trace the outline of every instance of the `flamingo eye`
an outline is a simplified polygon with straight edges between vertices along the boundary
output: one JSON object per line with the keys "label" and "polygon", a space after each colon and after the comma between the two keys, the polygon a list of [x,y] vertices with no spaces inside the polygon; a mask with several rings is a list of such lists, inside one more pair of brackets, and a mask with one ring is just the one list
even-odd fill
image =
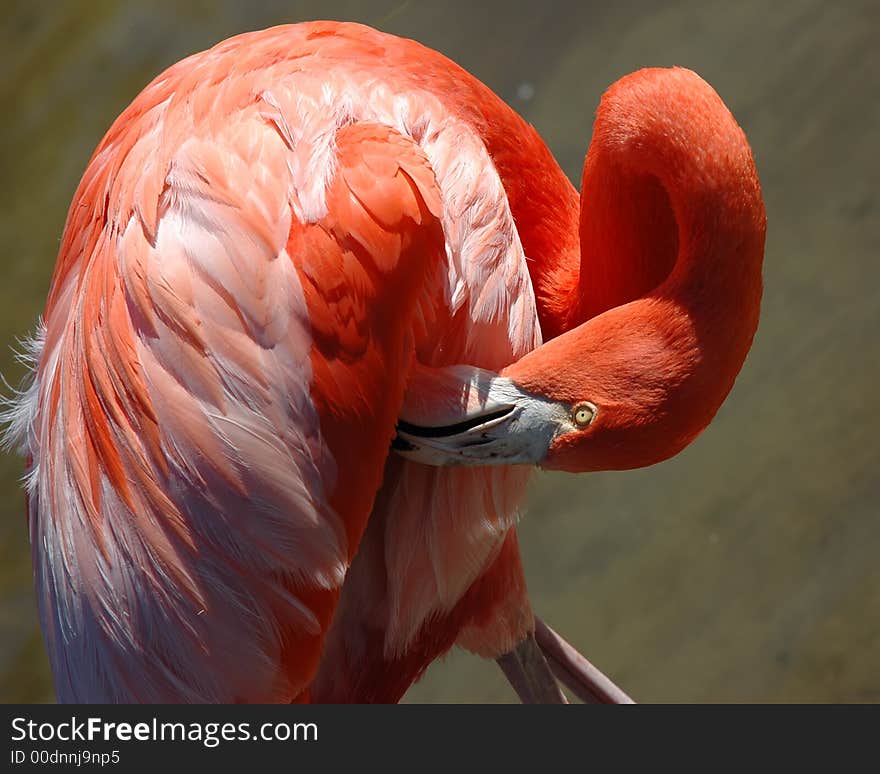
{"label": "flamingo eye", "polygon": [[595,418],[597,411],[596,406],[588,402],[582,402],[575,405],[572,410],[572,417],[576,425],[580,428],[585,428],[589,426]]}

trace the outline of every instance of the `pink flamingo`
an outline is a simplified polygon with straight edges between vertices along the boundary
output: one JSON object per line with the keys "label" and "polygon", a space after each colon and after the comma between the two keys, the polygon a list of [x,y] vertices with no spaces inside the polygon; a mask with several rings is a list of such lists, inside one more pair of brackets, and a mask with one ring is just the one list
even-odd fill
{"label": "pink flamingo", "polygon": [[533,466],[582,472],[648,465],[676,454],[704,429],[732,387],[758,322],[765,218],[759,184],[746,138],[715,92],[694,73],[681,69],[640,71],[617,82],[601,100],[579,198],[535,131],[480,82],[434,51],[359,25],[317,22],[240,35],[175,65],[153,81],[119,117],[95,151],[71,205],[43,321],[32,344],[33,380],[9,415],[9,433],[28,456],[28,514],[40,614],[60,701],[397,701],[433,660],[455,644],[499,662],[525,701],[562,701],[551,668],[583,696],[627,700],[532,614],[513,525]]}

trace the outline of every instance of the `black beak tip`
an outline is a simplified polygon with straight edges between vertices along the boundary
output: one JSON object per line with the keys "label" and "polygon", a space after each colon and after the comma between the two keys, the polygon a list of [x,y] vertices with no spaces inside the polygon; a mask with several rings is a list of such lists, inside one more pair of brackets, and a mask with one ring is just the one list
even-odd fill
{"label": "black beak tip", "polygon": [[402,452],[412,451],[416,449],[416,447],[399,436],[395,436],[392,440],[391,445],[391,450]]}

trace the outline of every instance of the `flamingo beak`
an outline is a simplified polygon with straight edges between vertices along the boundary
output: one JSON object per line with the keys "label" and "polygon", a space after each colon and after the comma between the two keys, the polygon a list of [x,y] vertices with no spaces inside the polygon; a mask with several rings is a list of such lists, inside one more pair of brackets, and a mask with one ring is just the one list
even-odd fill
{"label": "flamingo beak", "polygon": [[474,368],[466,371],[467,379],[456,383],[455,398],[439,401],[430,413],[411,418],[404,412],[397,425],[397,434],[392,443],[392,448],[407,459],[434,466],[457,465],[477,466],[522,464],[537,465],[545,458],[551,442],[559,433],[570,429],[569,411],[559,404],[523,391],[510,379]]}

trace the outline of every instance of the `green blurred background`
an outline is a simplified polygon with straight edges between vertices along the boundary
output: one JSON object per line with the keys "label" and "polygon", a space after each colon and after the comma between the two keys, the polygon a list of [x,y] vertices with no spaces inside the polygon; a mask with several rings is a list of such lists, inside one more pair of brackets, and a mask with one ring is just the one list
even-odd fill
{"label": "green blurred background", "polygon": [[[695,69],[717,88],[744,128],[754,148],[769,219],[762,321],[752,352],[729,400],[706,433],[676,459],[647,470],[586,476],[540,475],[520,532],[535,609],[640,701],[879,701],[880,697],[880,412],[874,409],[880,397],[880,318],[878,188],[880,184],[880,2],[588,2],[337,0],[224,2],[116,0],[4,0],[0,47],[0,371],[14,384],[23,374],[6,345],[30,330],[43,304],[68,204],[89,155],[114,118],[151,78],[176,60],[241,31],[314,18],[351,19],[423,42],[461,63],[535,124],[571,178],[577,182],[600,93],[618,77],[642,66],[679,64]],[[17,457],[0,456],[0,701],[52,701],[53,692],[35,612]],[[452,653],[407,694],[410,701],[510,701],[515,698],[495,666],[463,653]]]}

